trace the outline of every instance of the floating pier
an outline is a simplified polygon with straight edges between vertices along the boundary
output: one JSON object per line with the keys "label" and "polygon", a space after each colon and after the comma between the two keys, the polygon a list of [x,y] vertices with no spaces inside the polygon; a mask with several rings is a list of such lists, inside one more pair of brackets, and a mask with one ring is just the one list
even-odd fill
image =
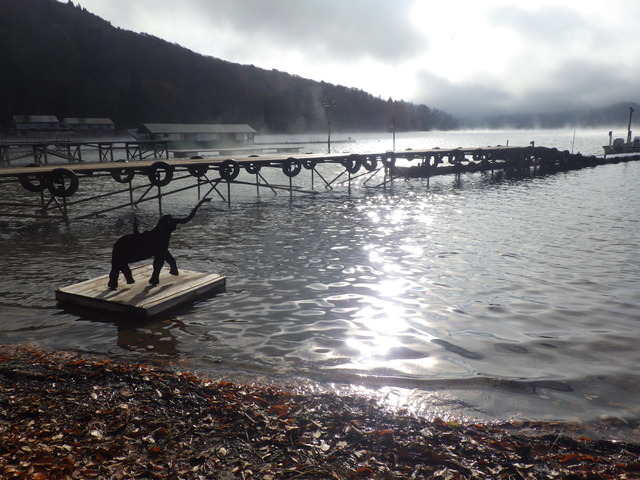
{"label": "floating pier", "polygon": [[[268,154],[229,158],[221,157],[208,158],[170,159],[134,159],[127,161],[105,161],[101,154],[101,161],[66,164],[37,164],[30,166],[0,168],[0,183],[16,182],[39,197],[29,201],[10,201],[0,200],[0,216],[49,217],[58,212],[65,221],[69,221],[71,208],[76,205],[92,202],[99,207],[107,197],[119,195],[119,204],[105,208],[98,208],[75,218],[84,218],[102,214],[121,208],[135,207],[143,201],[156,200],[162,215],[162,199],[168,195],[195,188],[200,199],[214,192],[231,207],[232,185],[247,185],[256,187],[256,192],[266,188],[276,195],[285,190],[292,198],[294,193],[316,194],[331,189],[337,184],[346,184],[350,195],[353,180],[360,179],[358,184],[365,188],[385,188],[396,179],[429,178],[439,175],[502,171],[516,175],[545,174],[640,159],[640,155],[627,157],[608,157],[584,156],[553,148],[539,147],[490,146],[481,148],[427,149],[358,154]],[[112,179],[119,187],[98,195],[92,194],[95,190],[81,185],[102,178]],[[283,174],[286,184],[276,184],[267,180],[263,173],[268,170]],[[295,184],[294,178],[305,172],[311,176],[310,186],[301,187]],[[175,180],[187,180],[178,186]],[[149,149],[156,153],[165,150]],[[84,195],[74,195],[80,190]]]}
{"label": "floating pier", "polygon": [[139,265],[131,269],[137,283],[121,285],[118,290],[111,290],[107,287],[108,275],[92,279],[69,286],[60,288],[55,291],[56,300],[63,306],[81,307],[109,313],[128,318],[147,319],[195,300],[204,296],[224,290],[226,285],[226,277],[216,274],[209,274],[185,270],[181,270],[178,276],[170,275],[168,268],[163,268],[160,275],[160,283],[156,286],[149,285],[148,281],[153,269],[152,265]]}
{"label": "floating pier", "polygon": [[171,150],[175,158],[193,158],[196,156],[217,156],[240,155],[270,154],[299,153],[303,148],[301,144],[253,144],[248,146],[244,146],[221,148],[206,148],[174,149]]}
{"label": "floating pier", "polygon": [[50,159],[61,159],[69,163],[84,163],[83,153],[87,154],[92,151],[98,153],[99,161],[114,161],[116,156],[120,157],[124,155],[126,160],[142,160],[150,158],[169,158],[168,141],[110,141],[104,140],[88,141],[79,141],[24,139],[26,140],[0,143],[0,166],[9,166],[19,160],[26,159],[32,160],[34,164],[43,165],[48,165]]}

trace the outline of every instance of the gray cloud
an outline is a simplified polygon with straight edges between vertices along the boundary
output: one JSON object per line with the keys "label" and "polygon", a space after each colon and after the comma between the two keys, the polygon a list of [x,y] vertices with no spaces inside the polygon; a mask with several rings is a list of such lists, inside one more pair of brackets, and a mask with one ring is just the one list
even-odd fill
{"label": "gray cloud", "polygon": [[196,0],[83,0],[86,8],[122,27],[158,36],[204,54],[239,63],[247,63],[366,90],[375,95],[423,103],[463,117],[478,115],[558,110],[586,103],[602,105],[625,100],[638,101],[640,70],[637,60],[640,56],[640,2],[587,0],[532,0],[525,3],[494,0],[454,0],[444,3],[427,0]]}
{"label": "gray cloud", "polygon": [[[181,15],[180,8],[190,13],[193,27],[210,29],[211,48],[222,52],[231,50],[236,54],[249,56],[257,50],[271,49],[275,56],[279,50],[296,51],[305,56],[311,61],[322,62],[330,58],[351,61],[366,57],[393,64],[423,51],[426,47],[426,38],[411,24],[408,12],[412,1],[408,0],[312,0],[244,0],[240,1],[218,0],[194,0],[182,2],[155,0],[136,0],[135,6],[124,4],[125,10],[129,9],[140,30],[152,26],[155,17],[174,18]],[[215,45],[218,29],[229,33],[225,45]],[[127,14],[121,10],[119,14],[123,18]]]}
{"label": "gray cloud", "polygon": [[496,27],[504,27],[517,32],[524,40],[533,45],[568,45],[576,42],[594,45],[598,40],[598,35],[599,27],[596,19],[591,20],[578,10],[560,6],[547,6],[535,11],[529,11],[514,5],[507,5],[491,9],[489,16],[491,24]]}
{"label": "gray cloud", "polygon": [[[638,52],[639,35],[637,31],[629,31],[630,17],[620,17],[620,23],[616,29],[604,19],[587,15],[582,9],[548,6],[533,10],[511,4],[491,9],[487,16],[489,27],[488,35],[500,33],[504,38],[505,49],[501,52],[487,52],[487,59],[496,58],[496,54],[506,56],[501,74],[497,76],[476,76],[460,81],[454,81],[430,71],[420,73],[414,100],[441,108],[461,117],[472,117],[505,114],[555,112],[587,105],[602,106],[624,100],[638,101],[638,79],[640,75],[640,67],[633,58]],[[640,8],[635,7],[624,10],[632,16],[638,19]],[[510,42],[519,43],[519,49],[510,52]]]}
{"label": "gray cloud", "polygon": [[473,118],[506,114],[555,112],[587,106],[600,107],[620,101],[638,101],[638,84],[635,78],[612,71],[603,70],[597,65],[578,60],[572,60],[561,65],[542,82],[534,84],[528,91],[515,94],[507,85],[474,81],[457,84],[443,77],[427,72],[421,73],[419,77],[419,91],[416,95],[417,101],[449,112],[457,116]]}
{"label": "gray cloud", "polygon": [[[362,57],[370,57],[386,63],[394,63],[422,51],[426,45],[426,39],[410,24],[407,12],[410,1],[404,0],[389,2],[385,0],[351,0],[346,2],[342,0],[307,0],[303,1],[293,0],[270,1],[252,0],[254,4],[269,5],[269,9],[275,9],[261,13],[266,15],[253,16],[251,27],[267,42],[275,39],[277,43],[284,43],[303,52],[308,52],[326,57],[339,57],[347,60]],[[240,26],[244,25],[246,17],[244,8],[239,8],[240,3],[221,0],[218,5],[223,5]]]}
{"label": "gray cloud", "polygon": [[456,115],[466,116],[471,112],[494,112],[502,111],[510,107],[514,101],[513,97],[505,90],[490,84],[477,81],[471,81],[460,84],[455,83],[443,76],[429,72],[421,72],[418,77],[419,91],[416,96],[421,102],[433,107],[445,110]]}

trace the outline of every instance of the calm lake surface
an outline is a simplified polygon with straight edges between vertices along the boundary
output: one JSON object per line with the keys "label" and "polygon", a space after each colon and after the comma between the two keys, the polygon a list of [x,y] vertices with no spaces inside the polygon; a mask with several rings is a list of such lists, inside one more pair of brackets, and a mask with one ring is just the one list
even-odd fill
{"label": "calm lake surface", "polygon": [[[513,179],[481,173],[421,180],[397,181],[385,188],[368,188],[380,182],[354,179],[350,196],[346,184],[334,183],[332,191],[324,188],[316,174],[314,185],[319,195],[286,192],[232,185],[231,209],[215,192],[193,221],[173,234],[171,250],[181,268],[227,275],[227,290],[147,323],[129,324],[93,313],[73,314],[55,306],[54,289],[108,273],[111,246],[118,236],[131,232],[134,212],[144,229],[151,229],[159,216],[156,202],[143,203],[135,212],[125,209],[68,224],[55,220],[0,219],[0,343],[33,342],[50,349],[75,350],[142,362],[165,361],[218,378],[298,383],[378,395],[392,407],[407,406],[424,415],[481,420],[529,419],[594,422],[609,429],[605,435],[638,435],[637,423],[640,418],[640,262],[640,161],[549,175]],[[608,132],[553,131],[397,134],[396,149],[496,145],[539,145],[600,155]],[[383,152],[393,147],[391,135],[332,134],[334,141],[352,137],[356,142],[332,144],[332,152]],[[163,212],[184,216],[197,201],[197,192],[191,190],[163,199]],[[256,141],[312,141],[304,151],[326,152],[326,134],[303,137],[260,138]],[[104,178],[80,186],[97,193],[115,188],[114,181]],[[19,186],[1,185],[1,197],[34,197]],[[292,180],[295,186],[311,187],[310,173],[305,170]],[[277,170],[263,174],[268,181],[285,185],[289,181]],[[319,167],[327,181],[338,175],[335,165]],[[88,206],[72,207],[72,216]],[[244,171],[238,179],[252,180]]]}

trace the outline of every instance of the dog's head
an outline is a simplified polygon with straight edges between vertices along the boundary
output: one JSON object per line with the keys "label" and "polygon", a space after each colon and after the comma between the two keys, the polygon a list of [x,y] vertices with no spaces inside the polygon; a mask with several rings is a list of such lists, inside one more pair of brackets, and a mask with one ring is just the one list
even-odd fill
{"label": "dog's head", "polygon": [[177,226],[176,220],[169,214],[162,216],[158,222],[157,227],[160,232],[164,234],[169,234],[176,230]]}

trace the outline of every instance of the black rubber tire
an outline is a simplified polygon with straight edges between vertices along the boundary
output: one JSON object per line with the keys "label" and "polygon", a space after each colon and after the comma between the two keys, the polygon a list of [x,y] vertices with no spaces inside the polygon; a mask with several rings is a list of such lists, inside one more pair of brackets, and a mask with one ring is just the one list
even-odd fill
{"label": "black rubber tire", "polygon": [[[79,185],[79,180],[76,174],[72,170],[65,168],[55,168],[46,178],[46,185],[52,196],[64,198],[70,197],[77,192]],[[65,180],[68,180],[69,184],[67,186]]]}
{"label": "black rubber tire", "polygon": [[111,175],[113,179],[117,182],[122,184],[131,182],[135,175],[134,169],[128,169],[122,168],[124,169],[115,170],[111,171]]}
{"label": "black rubber tire", "polygon": [[283,172],[286,176],[291,178],[296,176],[300,173],[302,166],[301,162],[297,158],[289,157],[282,165]]}
{"label": "black rubber tire", "polygon": [[394,166],[396,161],[396,158],[395,153],[391,152],[387,152],[384,156],[383,155],[381,160],[384,166],[389,168]]}
{"label": "black rubber tire", "polygon": [[[39,193],[45,190],[47,186],[43,174],[35,174],[33,175],[20,175],[18,179],[23,188],[30,192]],[[30,167],[38,167],[41,165],[35,163],[27,165]]]}
{"label": "black rubber tire", "polygon": [[302,159],[302,164],[304,168],[308,170],[312,170],[316,167],[317,163],[317,160],[315,159]]}
{"label": "black rubber tire", "polygon": [[[172,181],[174,172],[174,167],[166,162],[162,161],[159,161],[152,164],[149,170],[148,174],[148,178],[151,184],[157,186],[166,186]],[[163,178],[157,173],[164,170],[165,174]]]}
{"label": "black rubber tire", "polygon": [[260,164],[256,163],[246,163],[244,167],[245,167],[246,172],[250,174],[256,174],[260,172],[262,167]]}
{"label": "black rubber tire", "polygon": [[365,169],[366,170],[370,172],[376,170],[377,166],[377,157],[375,156],[366,156],[362,161],[362,165]]}
{"label": "black rubber tire", "polygon": [[358,172],[362,164],[360,155],[356,154],[350,154],[342,163],[343,165],[349,173],[354,174]]}
{"label": "black rubber tire", "polygon": [[197,165],[191,165],[187,166],[187,169],[190,175],[199,178],[203,176],[207,173],[208,169],[208,165],[206,164],[199,164]]}
{"label": "black rubber tire", "polygon": [[237,161],[229,159],[223,161],[219,168],[220,177],[227,181],[231,181],[235,179],[239,175],[240,171],[240,167]]}

